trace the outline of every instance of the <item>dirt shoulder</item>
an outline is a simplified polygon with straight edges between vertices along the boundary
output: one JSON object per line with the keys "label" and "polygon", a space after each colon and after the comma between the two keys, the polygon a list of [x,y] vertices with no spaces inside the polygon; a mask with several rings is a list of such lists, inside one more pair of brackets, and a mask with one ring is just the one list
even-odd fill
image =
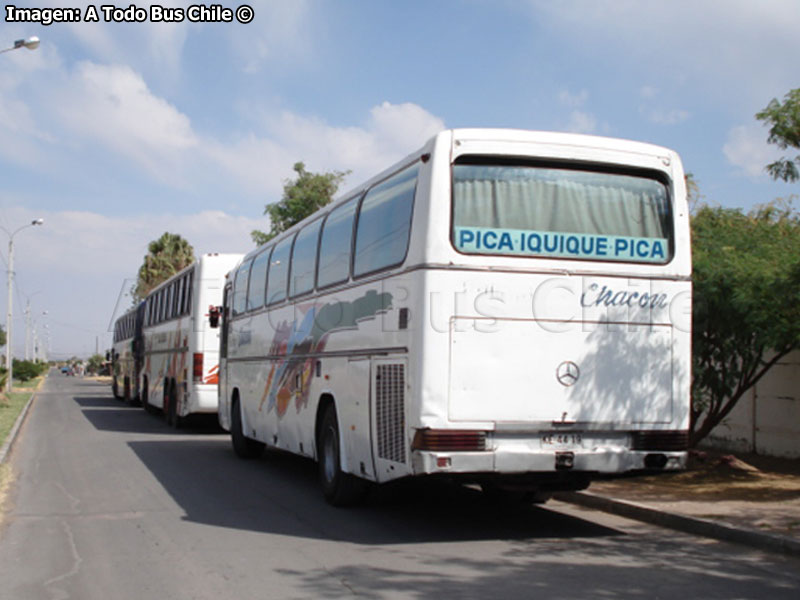
{"label": "dirt shoulder", "polygon": [[741,454],[735,455],[712,451],[692,452],[687,470],[679,473],[599,481],[592,484],[588,491],[606,497],[634,502],[680,514],[714,520],[751,529],[800,538],[800,459],[783,459]]}

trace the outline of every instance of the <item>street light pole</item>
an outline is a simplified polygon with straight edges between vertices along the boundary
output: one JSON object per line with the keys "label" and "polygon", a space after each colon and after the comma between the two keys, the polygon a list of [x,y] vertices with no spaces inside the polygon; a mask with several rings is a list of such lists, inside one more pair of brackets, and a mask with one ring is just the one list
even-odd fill
{"label": "street light pole", "polygon": [[6,345],[6,369],[7,373],[6,390],[9,394],[12,389],[13,366],[12,357],[12,324],[13,278],[14,271],[13,268],[14,252],[13,239],[16,234],[23,229],[29,227],[43,224],[44,220],[40,218],[33,220],[30,224],[20,227],[12,233],[1,227],[9,236],[8,249],[8,271],[7,276],[8,298],[7,302]]}
{"label": "street light pole", "polygon": [[40,42],[39,38],[35,36],[30,37],[26,39],[15,40],[13,47],[0,50],[0,53],[4,53],[24,47],[30,50],[34,50],[39,46]]}

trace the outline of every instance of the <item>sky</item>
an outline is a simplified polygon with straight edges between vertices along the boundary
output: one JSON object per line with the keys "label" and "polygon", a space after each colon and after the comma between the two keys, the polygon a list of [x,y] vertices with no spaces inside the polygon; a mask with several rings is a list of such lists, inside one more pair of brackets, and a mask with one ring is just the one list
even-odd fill
{"label": "sky", "polygon": [[[783,153],[766,143],[767,130],[753,115],[800,84],[800,3],[795,0],[558,0],[372,0],[246,0],[254,11],[251,22],[152,22],[148,2],[125,0],[118,8],[141,7],[148,18],[140,22],[105,22],[101,6],[78,1],[20,0],[18,8],[97,9],[100,22],[52,23],[9,21],[7,5],[0,23],[0,48],[12,47],[14,40],[38,35],[40,47],[0,53],[0,267],[7,272],[9,233],[14,233],[13,351],[16,357],[25,355],[25,309],[50,359],[84,356],[110,348],[112,320],[131,305],[129,291],[150,242],[166,231],[183,235],[199,253],[250,251],[250,230],[269,228],[264,205],[277,201],[296,161],[304,161],[310,171],[350,170],[342,192],[391,165],[444,128],[495,127],[587,133],[649,142],[677,150],[709,204],[745,209],[800,192],[800,186],[773,182],[763,167]],[[186,9],[193,3],[162,0],[160,7]],[[0,309],[7,314],[6,285],[1,286]],[[234,11],[242,5],[224,0],[221,5]],[[21,228],[40,217],[43,226]]]}

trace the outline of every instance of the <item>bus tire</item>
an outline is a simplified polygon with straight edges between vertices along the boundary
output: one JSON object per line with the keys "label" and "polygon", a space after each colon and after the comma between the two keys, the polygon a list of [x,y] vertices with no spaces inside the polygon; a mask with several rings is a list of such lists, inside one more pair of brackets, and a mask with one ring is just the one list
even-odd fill
{"label": "bus tire", "polygon": [[173,428],[180,429],[183,423],[183,418],[178,414],[177,389],[176,383],[172,381],[167,397],[167,405],[165,408],[165,418],[168,425]]}
{"label": "bus tire", "polygon": [[249,438],[244,435],[240,408],[238,398],[233,401],[231,409],[231,421],[230,432],[234,451],[239,458],[246,459],[258,458],[263,452],[265,444],[256,440]]}
{"label": "bus tire", "polygon": [[135,393],[135,387],[136,381],[132,380],[129,380],[128,387],[128,396],[125,402],[131,406],[136,406],[139,402],[140,396]]}
{"label": "bus tire", "polygon": [[142,394],[142,405],[145,411],[149,414],[155,414],[155,408],[149,402],[149,396],[148,381],[146,376],[143,381]]}
{"label": "bus tire", "polygon": [[341,466],[341,443],[335,406],[331,404],[327,408],[322,420],[318,443],[319,453],[318,465],[320,482],[324,496],[327,502],[334,506],[349,506],[362,501],[368,490],[367,482],[342,471]]}

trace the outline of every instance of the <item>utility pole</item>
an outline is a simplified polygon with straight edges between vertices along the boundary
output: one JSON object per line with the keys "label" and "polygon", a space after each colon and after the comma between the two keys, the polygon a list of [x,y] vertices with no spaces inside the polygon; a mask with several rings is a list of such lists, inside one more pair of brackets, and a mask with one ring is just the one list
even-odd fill
{"label": "utility pole", "polygon": [[25,323],[26,327],[25,338],[25,361],[30,360],[30,349],[31,327],[31,318],[30,301],[28,298],[25,311]]}
{"label": "utility pole", "polygon": [[0,225],[0,228],[9,236],[8,247],[8,260],[7,283],[8,292],[6,334],[7,339],[6,350],[6,370],[8,375],[6,383],[6,392],[10,394],[12,390],[13,372],[13,348],[12,343],[13,315],[12,310],[14,270],[14,252],[13,237],[20,231],[28,227],[35,226],[44,224],[42,218],[32,220],[30,224],[20,227],[14,231],[10,232]]}

